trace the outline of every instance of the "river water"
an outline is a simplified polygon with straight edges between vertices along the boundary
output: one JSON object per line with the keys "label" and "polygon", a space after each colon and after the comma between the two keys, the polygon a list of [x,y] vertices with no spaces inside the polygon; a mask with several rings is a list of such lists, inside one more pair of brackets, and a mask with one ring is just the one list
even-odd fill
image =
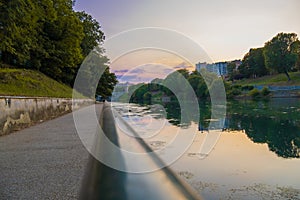
{"label": "river water", "polygon": [[176,147],[172,142],[181,130],[196,131],[191,144],[170,167],[186,180],[204,199],[300,199],[300,99],[272,99],[268,101],[253,101],[247,100],[227,102],[226,118],[219,120],[224,124],[222,129],[208,130],[209,123],[215,120],[210,118],[211,106],[207,103],[200,103],[200,122],[181,123],[180,110],[166,105],[145,105],[113,103],[113,106],[122,116],[150,146],[154,151],[161,150],[156,152],[164,159],[164,149],[171,149]]}

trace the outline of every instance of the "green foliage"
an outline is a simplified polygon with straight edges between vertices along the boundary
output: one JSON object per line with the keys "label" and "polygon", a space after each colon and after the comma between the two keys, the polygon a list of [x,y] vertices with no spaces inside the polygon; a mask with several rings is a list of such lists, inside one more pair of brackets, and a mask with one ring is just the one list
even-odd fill
{"label": "green foliage", "polygon": [[265,43],[264,51],[265,63],[267,68],[276,72],[281,73],[285,73],[289,81],[291,79],[288,73],[291,69],[295,67],[298,57],[299,56],[292,47],[294,46],[294,43],[299,41],[297,37],[297,34],[293,33],[279,33],[273,38],[269,41]]}
{"label": "green foliage", "polygon": [[115,85],[117,84],[117,79],[114,73],[112,73],[109,71],[109,67],[107,67],[101,77],[97,86],[96,93],[104,97],[105,98],[111,96]]}
{"label": "green foliage", "polygon": [[232,94],[232,95],[236,96],[242,94],[242,92],[240,88],[233,88],[231,92]]}
{"label": "green foliage", "polygon": [[[9,69],[5,68],[0,70],[0,95],[24,96],[47,97],[59,97],[72,98],[72,94],[73,90],[68,86],[60,83],[50,78],[39,72],[31,70],[19,69]],[[83,97],[82,95],[78,95],[79,98]]]}
{"label": "green foliage", "polygon": [[188,77],[188,81],[191,86],[195,92],[196,96],[199,98],[207,98],[208,94],[208,90],[207,85],[206,85],[204,80],[200,74],[198,73],[193,73]]}
{"label": "green foliage", "polygon": [[[73,9],[74,0],[42,0],[38,1],[26,0],[3,0],[0,5],[0,36],[1,40],[0,47],[1,56],[0,59],[3,63],[16,66],[22,68],[34,69],[40,71],[54,79],[72,86],[77,72],[85,56],[87,56],[92,49],[102,42],[103,35],[100,24],[88,14],[84,12],[75,12]],[[109,80],[112,78],[108,77],[105,79]],[[100,66],[106,63],[99,63]],[[103,79],[99,82],[103,83]],[[110,73],[105,74],[110,75]]]}
{"label": "green foliage", "polygon": [[[179,98],[187,102],[191,100],[189,96],[186,91],[188,87],[188,85],[192,87],[198,100],[204,99],[208,101],[212,95],[214,99],[219,99],[223,97],[224,90],[223,89],[224,87],[227,97],[228,98],[233,98],[233,97],[241,94],[241,85],[231,85],[227,82],[223,82],[222,78],[218,78],[215,74],[204,71],[203,70],[202,75],[195,71],[189,74],[185,73],[187,70],[181,70],[178,72],[174,72],[170,74],[163,80],[154,80],[149,84],[145,84],[143,83],[135,85],[129,87],[129,94],[121,97],[122,100],[127,100],[129,95],[131,97],[130,102],[139,103],[144,103],[148,102],[151,94],[151,102],[155,98],[160,98],[163,96],[167,96],[171,98],[171,101],[175,102]],[[187,76],[187,81],[185,82],[181,80]],[[174,95],[173,91],[176,91],[176,96]],[[175,88],[176,86],[176,90],[171,90]],[[208,92],[210,88],[211,93]],[[159,82],[160,84],[155,83]]]}
{"label": "green foliage", "polygon": [[262,95],[264,96],[268,96],[270,93],[269,89],[266,87],[264,87],[261,92]]}
{"label": "green foliage", "polygon": [[143,96],[143,99],[144,103],[149,104],[151,103],[151,100],[152,96],[150,92],[146,92]]}
{"label": "green foliage", "polygon": [[238,84],[236,84],[232,86],[232,88],[241,90],[242,89],[242,85]]}
{"label": "green foliage", "polygon": [[96,46],[103,41],[104,33],[100,30],[101,26],[100,26],[99,22],[92,18],[93,17],[83,11],[81,12],[77,12],[76,14],[80,21],[81,21],[83,28],[84,36],[82,40],[80,45],[82,50],[83,55],[86,56],[90,53],[90,51],[94,49],[95,45]]}
{"label": "green foliage", "polygon": [[113,89],[117,82],[115,74],[110,72],[108,65],[109,59],[105,56],[103,56],[103,48],[98,46],[87,56],[83,63],[79,73],[78,72],[76,83],[74,87],[78,91],[86,96],[90,97],[94,97],[95,93],[102,96],[105,97],[111,96]]}
{"label": "green foliage", "polygon": [[1,59],[4,63],[18,65],[23,65],[30,57],[30,50],[36,47],[37,43],[36,37],[37,35],[37,23],[38,17],[34,14],[37,10],[36,5],[30,0],[3,0],[0,5],[0,50],[2,53]]}
{"label": "green foliage", "polygon": [[252,85],[244,85],[240,88],[243,90],[249,91],[253,89],[255,87]]}
{"label": "green foliage", "polygon": [[249,95],[253,98],[258,98],[260,95],[260,91],[257,89],[256,88],[252,89],[249,93]]}
{"label": "green foliage", "polygon": [[296,85],[300,85],[300,72],[290,72],[289,74],[292,80],[288,82],[286,80],[286,75],[284,74],[280,74],[272,75],[261,77],[254,79],[247,79],[236,81],[237,84],[246,85],[272,85],[277,86]]}
{"label": "green foliage", "polygon": [[292,44],[291,47],[292,52],[297,55],[297,60],[295,66],[296,67],[292,70],[300,70],[300,41],[298,40]]}
{"label": "green foliage", "polygon": [[231,99],[234,98],[234,97],[239,95],[242,94],[242,86],[237,84],[233,85],[231,85],[227,82],[224,82],[224,84],[226,92],[227,99]]}
{"label": "green foliage", "polygon": [[235,62],[231,62],[227,63],[227,69],[229,77],[229,80],[234,80],[234,76],[235,77],[237,73],[236,70],[236,66]]}
{"label": "green foliage", "polygon": [[265,59],[263,53],[264,48],[258,48],[256,49],[250,49],[250,50],[244,57],[242,61],[242,65],[239,68],[241,74],[243,74],[243,77],[250,78],[254,78],[266,75],[268,74],[268,71],[265,65]]}

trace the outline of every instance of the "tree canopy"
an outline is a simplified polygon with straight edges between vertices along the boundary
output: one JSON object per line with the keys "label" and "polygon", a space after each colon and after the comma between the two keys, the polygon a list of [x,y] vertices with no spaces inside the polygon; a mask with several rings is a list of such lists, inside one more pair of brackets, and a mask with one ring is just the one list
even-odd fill
{"label": "tree canopy", "polygon": [[295,67],[298,57],[296,49],[293,49],[298,45],[294,45],[299,41],[297,37],[297,34],[293,33],[279,33],[273,38],[269,41],[265,43],[264,50],[265,63],[266,67],[279,73],[285,73],[289,81],[290,80],[291,80],[289,75],[288,73],[291,69]]}
{"label": "tree canopy", "polygon": [[[0,62],[15,67],[33,69],[40,71],[52,78],[58,81],[72,86],[78,70],[85,57],[97,46],[103,42],[104,34],[101,30],[100,23],[90,15],[84,12],[75,12],[73,9],[74,0],[41,0],[37,1],[29,0],[1,0],[0,5]],[[111,88],[116,82],[116,78],[113,74],[109,72],[108,59],[106,58],[100,61],[104,63],[98,63],[99,66],[105,66],[108,68],[103,75],[109,77],[103,77],[100,81],[102,90],[97,93],[103,93],[105,97],[110,95]]]}
{"label": "tree canopy", "polygon": [[250,77],[254,78],[262,76],[267,75],[268,71],[265,65],[265,60],[263,52],[264,48],[253,48],[249,50],[249,51],[244,57],[242,61],[242,63],[240,67],[240,71],[244,76],[245,77],[250,78]]}

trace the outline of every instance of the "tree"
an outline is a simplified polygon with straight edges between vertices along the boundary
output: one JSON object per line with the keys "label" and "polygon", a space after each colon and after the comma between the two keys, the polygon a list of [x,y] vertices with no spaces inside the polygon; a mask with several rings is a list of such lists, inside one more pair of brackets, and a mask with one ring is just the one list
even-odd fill
{"label": "tree", "polygon": [[49,76],[59,81],[66,83],[70,85],[72,80],[76,73],[77,66],[82,62],[83,58],[82,51],[80,45],[84,35],[83,32],[83,28],[81,22],[72,8],[73,2],[72,0],[67,0],[45,1],[40,1],[40,28],[39,39],[43,49],[42,52],[46,52],[44,56],[40,58],[41,66],[39,70]]}
{"label": "tree", "polygon": [[297,60],[295,66],[295,70],[300,70],[300,42],[299,40],[295,42],[294,42],[291,47],[292,48],[292,52],[296,54],[297,56]]}
{"label": "tree", "polygon": [[234,78],[236,71],[236,66],[235,62],[229,62],[227,65],[227,69],[229,77],[229,80],[234,80]]}
{"label": "tree", "polygon": [[104,55],[104,49],[100,46],[96,46],[90,53],[83,62],[78,74],[77,73],[76,81],[74,87],[77,91],[86,96],[92,97],[96,94],[106,97],[111,96],[113,89],[117,82],[115,74],[109,71],[109,59]]}
{"label": "tree", "polygon": [[98,21],[94,20],[92,16],[88,14],[83,11],[84,12],[77,12],[76,14],[83,26],[84,37],[83,38],[80,45],[82,50],[83,55],[86,56],[90,53],[90,51],[94,49],[94,47],[95,47],[102,42],[103,42],[104,34],[101,30],[101,27]]}
{"label": "tree", "polygon": [[293,33],[279,33],[273,38],[269,41],[265,43],[264,50],[265,63],[266,67],[279,73],[285,73],[288,79],[289,82],[291,79],[288,73],[295,65],[297,60],[298,55],[293,51],[292,47],[294,43],[298,41],[297,34]]}
{"label": "tree", "polygon": [[35,15],[36,9],[36,5],[30,0],[1,0],[0,7],[0,47],[1,59],[4,63],[12,65],[23,65],[26,61],[30,59],[30,49],[34,48],[37,44],[36,37],[37,34],[36,29],[38,17]]}
{"label": "tree", "polygon": [[112,93],[114,89],[114,87],[117,83],[118,82],[116,77],[114,73],[112,73],[109,71],[109,67],[107,67],[101,77],[98,84],[97,88],[96,93],[106,98],[112,95]]}
{"label": "tree", "polygon": [[265,60],[263,52],[265,50],[262,48],[251,48],[247,54],[244,57],[242,61],[242,65],[240,67],[240,71],[244,76],[248,78],[250,77],[254,78],[266,75],[268,74],[268,70],[265,65]]}

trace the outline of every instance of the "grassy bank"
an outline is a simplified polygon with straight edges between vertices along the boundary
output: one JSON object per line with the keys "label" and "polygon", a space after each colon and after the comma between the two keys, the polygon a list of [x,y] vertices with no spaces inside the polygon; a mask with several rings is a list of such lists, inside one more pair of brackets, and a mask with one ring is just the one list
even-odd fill
{"label": "grassy bank", "polygon": [[291,81],[287,81],[287,78],[285,74],[280,74],[267,76],[261,77],[254,79],[247,79],[236,81],[235,80],[235,84],[246,85],[264,85],[281,86],[285,86],[300,85],[300,72],[291,72],[289,74],[292,80]]}
{"label": "grassy bank", "polygon": [[58,82],[52,79],[37,71],[22,69],[15,69],[5,68],[0,70],[0,95],[21,96],[47,97],[57,97],[72,98],[72,89],[68,86]]}

